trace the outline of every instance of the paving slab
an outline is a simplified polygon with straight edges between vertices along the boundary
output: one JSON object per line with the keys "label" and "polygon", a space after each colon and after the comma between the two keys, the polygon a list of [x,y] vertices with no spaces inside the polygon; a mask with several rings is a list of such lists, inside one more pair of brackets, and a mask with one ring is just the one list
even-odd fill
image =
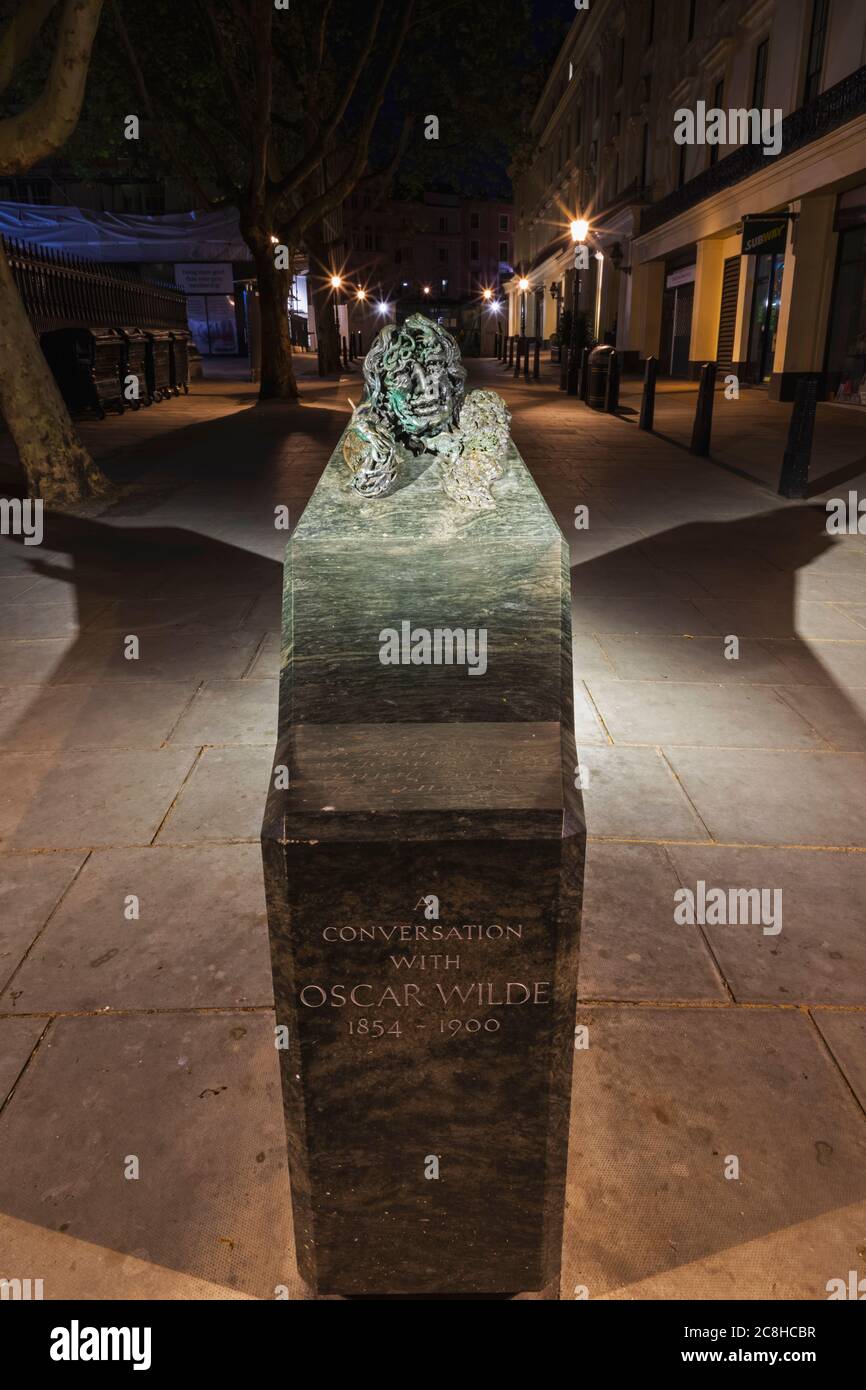
{"label": "paving slab", "polygon": [[817,1008],[812,1011],[812,1016],[823,1037],[861,1106],[866,1113],[866,1011],[849,1012]]}
{"label": "paving slab", "polygon": [[47,1020],[41,1019],[0,1017],[0,1108],[4,1105],[47,1025]]}
{"label": "paving slab", "polygon": [[703,750],[671,748],[668,759],[716,841],[758,845],[812,845],[818,847],[866,847],[866,801],[862,792],[866,781],[866,755],[825,752],[806,753],[754,750]]}
{"label": "paving slab", "polygon": [[654,749],[584,745],[578,748],[579,765],[584,769],[587,781],[583,794],[588,832],[591,836],[627,839],[679,839],[702,841],[708,839],[708,834],[661,755]]}
{"label": "paving slab", "polygon": [[68,888],[84,861],[84,854],[0,854],[0,990],[16,968],[62,895]]}
{"label": "paving slab", "polygon": [[863,906],[866,901],[866,854],[834,852],[814,853],[790,850],[671,846],[669,852],[683,885],[695,891],[698,882],[725,890],[744,889],[766,890],[767,919],[773,918],[774,891],[780,892],[781,930],[777,932],[771,920],[769,932],[757,912],[746,922],[704,926],[704,931],[735,999],[745,1002],[866,1005],[866,938],[863,931]]}
{"label": "paving slab", "polygon": [[258,744],[275,745],[277,730],[277,686],[275,681],[267,679],[232,681],[208,680],[198,692],[171,735],[170,745]]}
{"label": "paving slab", "polygon": [[[0,1209],[10,1218],[223,1287],[268,1300],[280,1284],[299,1292],[293,1251],[283,1123],[272,1014],[228,1013],[69,1018],[53,1023],[0,1119]],[[138,1159],[139,1178],[126,1178],[132,1156]]]}
{"label": "paving slab", "polygon": [[724,1001],[728,996],[699,928],[678,926],[674,920],[675,893],[681,884],[663,846],[590,842],[588,846],[580,951],[579,994],[580,999],[630,1000]]}
{"label": "paving slab", "polygon": [[866,689],[849,688],[843,691],[833,687],[788,686],[779,688],[778,695],[794,710],[834,749],[842,751],[866,751]]}
{"label": "paving slab", "polygon": [[21,685],[13,687],[0,686],[0,745],[11,751],[88,748],[159,748],[169,735],[198,688],[195,682],[108,681],[97,685]]}
{"label": "paving slab", "polygon": [[[734,1251],[761,1249],[787,1230],[866,1204],[866,1121],[806,1015],[797,1011],[726,1008],[605,1008],[580,1005],[576,1019],[589,1026],[589,1048],[576,1051],[562,1284],[565,1299],[583,1285],[591,1298],[603,1297],[702,1261],[717,1261]],[[839,1243],[816,1241],[793,1268],[752,1255],[751,1286],[768,1298],[826,1298],[826,1281],[838,1273]],[[739,1161],[739,1179],[724,1177],[731,1155]]]}
{"label": "paving slab", "polygon": [[196,763],[194,770],[160,832],[158,839],[159,844],[187,844],[220,841],[259,841],[264,801],[273,764],[273,748],[251,746],[234,748],[206,748]]}
{"label": "paving slab", "polygon": [[41,753],[0,753],[0,838],[5,847],[58,849],[150,843],[192,764],[193,750],[134,751],[107,749]]}
{"label": "paving slab", "polygon": [[785,684],[793,679],[789,669],[760,643],[743,640],[739,642],[739,655],[735,658],[727,658],[724,637],[617,636],[605,634],[598,639],[615,671],[623,679],[738,683]]}
{"label": "paving slab", "polygon": [[[96,850],[0,999],[0,1012],[57,1014],[76,1011],[267,1006],[273,999],[260,852],[256,846],[228,845],[218,847]],[[138,918],[127,918],[127,910],[138,911]]]}
{"label": "paving slab", "polygon": [[587,685],[614,743],[635,744],[806,749],[828,747],[824,739],[774,691],[763,687],[702,684],[697,698],[694,684],[644,681],[605,681],[592,677]]}
{"label": "paving slab", "polygon": [[[81,637],[53,678],[56,683],[93,683],[97,681],[181,681],[212,676],[239,678],[245,674],[257,649],[259,640],[255,634],[241,630],[215,633],[205,628],[190,629],[142,629],[141,633],[86,634]],[[139,636],[139,656],[135,659],[126,659],[124,638],[128,635]]]}

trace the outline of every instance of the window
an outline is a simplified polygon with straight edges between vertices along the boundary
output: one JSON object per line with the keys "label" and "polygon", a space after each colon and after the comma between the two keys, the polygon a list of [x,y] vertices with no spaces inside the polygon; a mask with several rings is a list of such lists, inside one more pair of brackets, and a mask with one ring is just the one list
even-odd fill
{"label": "window", "polygon": [[506,264],[509,264],[509,243],[503,241],[499,243],[499,261]]}
{"label": "window", "polygon": [[649,139],[649,123],[643,125],[641,154],[640,181],[639,185],[641,189],[647,187],[648,173]]}
{"label": "window", "polygon": [[470,212],[470,229],[475,230],[479,228],[480,224],[479,212]]}
{"label": "window", "polygon": [[373,250],[373,236],[371,228],[365,228],[364,233],[364,250]]}
{"label": "window", "polygon": [[755,67],[752,98],[752,107],[760,110],[764,109],[767,76],[769,49],[769,39],[765,39],[757,48],[755,59]]}
{"label": "window", "polygon": [[[719,109],[723,109],[724,99],[724,79],[719,79],[715,85],[713,103],[714,108]],[[721,145],[715,144],[710,146],[710,154],[709,158],[710,166],[714,166],[718,162]]]}
{"label": "window", "polygon": [[439,232],[447,234],[448,228],[447,216],[443,216],[439,218]]}
{"label": "window", "polygon": [[472,240],[470,243],[470,261],[477,262],[480,258],[480,249],[478,240]]}
{"label": "window", "polygon": [[697,0],[689,0],[688,33],[688,41],[690,41],[695,37]]}
{"label": "window", "polygon": [[398,265],[402,263],[402,252],[399,248],[394,251],[394,262]]}
{"label": "window", "polygon": [[655,34],[655,0],[646,0],[647,14],[647,24],[646,41],[647,45],[652,44]]}
{"label": "window", "polygon": [[438,247],[438,259],[440,262],[447,263],[448,257],[448,252],[447,248],[443,247]]}
{"label": "window", "polygon": [[507,232],[509,229],[509,214],[500,214],[499,219],[499,228],[500,232]]}
{"label": "window", "polygon": [[829,4],[829,0],[813,0],[813,6],[806,71],[806,78],[804,96],[804,104],[812,101],[819,95],[824,58]]}

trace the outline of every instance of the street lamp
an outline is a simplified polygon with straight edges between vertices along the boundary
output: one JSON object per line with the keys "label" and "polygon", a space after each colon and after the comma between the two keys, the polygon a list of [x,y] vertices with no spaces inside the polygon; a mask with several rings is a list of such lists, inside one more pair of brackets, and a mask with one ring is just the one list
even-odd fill
{"label": "street lamp", "polygon": [[491,289],[485,288],[482,292],[482,297],[484,301],[489,303],[492,299],[492,295],[493,293]]}
{"label": "street lamp", "polygon": [[520,293],[520,337],[524,339],[527,334],[527,289],[530,288],[530,283],[524,274],[517,282],[517,288]]}
{"label": "street lamp", "polygon": [[574,219],[569,226],[575,250],[573,280],[572,316],[569,355],[567,371],[567,395],[576,396],[578,392],[578,313],[580,286],[579,268],[582,248],[585,244],[589,228],[588,222],[584,219]]}
{"label": "street lamp", "polygon": [[339,274],[333,273],[330,278],[330,285],[334,293],[334,316],[337,339],[337,348],[339,353],[340,347],[339,297],[339,292],[343,284],[343,279]]}

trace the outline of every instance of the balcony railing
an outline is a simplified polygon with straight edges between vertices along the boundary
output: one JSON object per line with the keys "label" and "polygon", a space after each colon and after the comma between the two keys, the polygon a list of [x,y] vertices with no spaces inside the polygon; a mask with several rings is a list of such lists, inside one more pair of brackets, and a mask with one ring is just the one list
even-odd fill
{"label": "balcony railing", "polygon": [[805,106],[799,108],[782,121],[782,151],[777,155],[765,155],[763,144],[744,145],[644,211],[641,220],[641,235],[651,231],[717,193],[736,184],[774,162],[811,143],[858,116],[866,113],[866,66],[863,66]]}

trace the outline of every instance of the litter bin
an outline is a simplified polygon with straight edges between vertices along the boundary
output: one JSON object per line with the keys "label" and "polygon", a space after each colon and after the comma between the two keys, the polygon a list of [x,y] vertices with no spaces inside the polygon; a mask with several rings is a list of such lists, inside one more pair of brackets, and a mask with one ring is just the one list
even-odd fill
{"label": "litter bin", "polygon": [[589,357],[589,386],[588,403],[591,408],[598,410],[605,410],[607,397],[608,379],[610,372],[616,370],[613,364],[613,360],[616,356],[616,350],[609,346],[599,346],[592,351]]}
{"label": "litter bin", "polygon": [[112,328],[77,325],[43,333],[40,340],[43,352],[70,413],[92,411],[104,419],[107,407],[123,413],[121,366],[123,357],[123,342],[118,332]]}
{"label": "litter bin", "polygon": [[137,410],[141,404],[148,406],[153,402],[148,386],[147,357],[148,343],[145,335],[138,327],[128,326],[119,329],[124,346],[124,356],[122,374],[125,387],[127,377],[134,376],[138,383],[138,397],[129,397],[128,404]]}
{"label": "litter bin", "polygon": [[182,388],[184,394],[188,394],[188,385],[190,377],[189,368],[189,355],[192,336],[188,330],[175,330],[171,333],[170,356],[170,371],[171,385],[176,396]]}
{"label": "litter bin", "polygon": [[146,367],[148,392],[154,400],[169,399],[173,393],[171,378],[171,333],[168,329],[143,330],[147,345],[146,358]]}

